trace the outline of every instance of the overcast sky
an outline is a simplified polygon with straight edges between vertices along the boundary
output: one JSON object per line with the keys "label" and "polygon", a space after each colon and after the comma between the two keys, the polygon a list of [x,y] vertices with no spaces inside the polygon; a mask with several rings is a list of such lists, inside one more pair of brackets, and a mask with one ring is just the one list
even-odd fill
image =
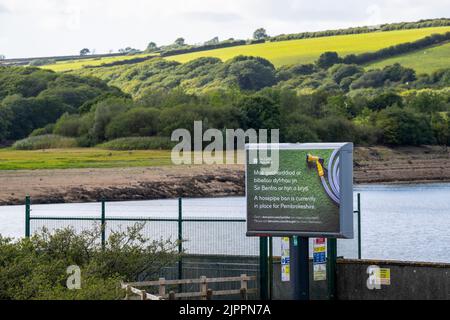
{"label": "overcast sky", "polygon": [[0,53],[10,58],[21,57],[78,54],[80,49],[86,47],[99,53],[104,53],[128,46],[144,50],[148,42],[153,41],[159,45],[172,43],[177,37],[183,36],[188,43],[199,43],[217,36],[221,39],[233,38],[246,39],[251,37],[254,30],[259,27],[264,27],[270,35],[365,25],[371,25],[389,22],[412,21],[427,18],[450,17],[450,0],[288,0],[95,0],[0,0]]}

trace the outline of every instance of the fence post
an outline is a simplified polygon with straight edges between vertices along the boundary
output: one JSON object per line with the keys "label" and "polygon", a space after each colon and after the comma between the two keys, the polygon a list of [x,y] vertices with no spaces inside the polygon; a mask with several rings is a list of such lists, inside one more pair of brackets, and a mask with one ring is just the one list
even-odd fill
{"label": "fence post", "polygon": [[206,276],[201,276],[200,279],[200,286],[201,298],[202,300],[206,300],[207,298],[207,287]]}
{"label": "fence post", "polygon": [[362,251],[361,246],[362,248],[361,231],[361,204],[360,193],[358,193],[357,196],[357,201],[358,225],[358,259],[361,259],[362,257]]}
{"label": "fence post", "polygon": [[241,287],[240,292],[242,300],[248,300],[248,296],[247,294],[248,288],[247,275],[245,274],[241,274]]}
{"label": "fence post", "polygon": [[[182,230],[183,224],[183,220],[182,203],[182,199],[180,196],[178,199],[178,252],[179,256],[178,267],[178,279],[181,280],[183,279],[183,263],[182,259],[183,245],[183,228]],[[182,286],[181,284],[178,286],[180,294],[182,291]]]}
{"label": "fence post", "polygon": [[272,300],[273,286],[273,238],[271,237],[269,237],[269,259],[268,263],[269,263],[268,268],[268,272],[269,290],[269,300]]}
{"label": "fence post", "polygon": [[328,267],[327,269],[328,273],[327,277],[328,281],[328,287],[329,299],[331,300],[335,300],[336,298],[336,277],[337,243],[337,239],[333,238],[328,238],[327,241],[327,245]]}
{"label": "fence post", "polygon": [[31,211],[30,206],[31,202],[30,197],[28,194],[25,199],[25,237],[30,237],[30,213]]}
{"label": "fence post", "polygon": [[103,249],[105,248],[106,238],[106,222],[105,205],[105,201],[106,200],[102,199],[101,204],[101,244]]}
{"label": "fence post", "polygon": [[163,299],[165,298],[166,292],[166,285],[165,278],[159,278],[159,296]]}
{"label": "fence post", "polygon": [[263,300],[268,300],[269,296],[268,291],[268,256],[267,258],[268,244],[267,237],[260,237],[260,256],[259,260],[260,266],[260,282],[260,299]]}

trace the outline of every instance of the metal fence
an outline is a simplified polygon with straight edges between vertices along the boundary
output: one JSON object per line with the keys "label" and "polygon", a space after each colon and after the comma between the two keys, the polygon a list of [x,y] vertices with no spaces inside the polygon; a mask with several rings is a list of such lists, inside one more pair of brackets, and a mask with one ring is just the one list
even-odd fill
{"label": "metal fence", "polygon": [[[245,268],[245,274],[258,276],[261,299],[270,298],[272,275],[273,255],[278,255],[280,238],[262,237],[246,237],[246,220],[241,218],[217,218],[185,216],[183,212],[184,206],[183,199],[179,197],[176,208],[178,215],[170,217],[163,217],[166,213],[162,208],[159,216],[145,217],[119,216],[107,215],[107,206],[109,202],[101,201],[101,209],[98,215],[78,216],[46,215],[42,214],[31,215],[31,198],[26,196],[25,215],[25,236],[27,237],[44,227],[50,230],[62,229],[69,226],[79,231],[100,227],[102,246],[106,243],[108,237],[111,232],[123,230],[136,223],[145,223],[142,231],[146,237],[152,240],[168,240],[177,241],[179,253],[184,253],[177,265],[166,269],[162,276],[169,278],[195,278],[202,275],[214,277],[239,276]],[[357,252],[357,257],[361,259],[361,207],[360,194],[356,196],[355,240],[341,240],[345,244],[351,244],[352,250]],[[335,258],[340,255],[338,251],[340,240],[328,239],[328,255],[331,260],[331,266],[335,264]],[[209,256],[215,258],[202,259],[198,256]],[[196,256],[194,260],[182,257]],[[209,206],[205,210],[215,210]]]}

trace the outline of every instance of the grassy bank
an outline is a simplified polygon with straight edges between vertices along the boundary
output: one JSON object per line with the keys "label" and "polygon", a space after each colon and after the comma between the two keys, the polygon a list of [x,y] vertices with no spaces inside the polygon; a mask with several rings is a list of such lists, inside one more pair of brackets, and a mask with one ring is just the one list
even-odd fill
{"label": "grassy bank", "polygon": [[394,63],[399,63],[404,66],[414,69],[418,73],[430,73],[437,70],[447,68],[449,67],[450,49],[450,43],[445,43],[447,44],[436,46],[436,47],[420,50],[416,52],[395,57],[377,62],[369,65],[368,67],[369,69],[376,68],[382,68],[386,66],[396,64]]}
{"label": "grassy bank", "polygon": [[171,165],[170,151],[162,150],[117,151],[113,151],[95,148],[72,148],[70,149],[32,150],[22,150],[0,149],[0,170],[41,169],[58,169],[81,168],[102,168],[125,167],[156,166]]}

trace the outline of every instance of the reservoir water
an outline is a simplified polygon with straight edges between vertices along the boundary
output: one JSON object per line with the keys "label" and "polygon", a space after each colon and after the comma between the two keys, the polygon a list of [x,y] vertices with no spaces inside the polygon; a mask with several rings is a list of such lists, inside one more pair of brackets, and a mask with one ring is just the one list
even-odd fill
{"label": "reservoir water", "polygon": [[[359,185],[354,188],[355,193],[361,193],[362,215],[362,258],[436,262],[450,262],[450,184],[417,184],[413,185]],[[183,217],[245,218],[245,198],[241,197],[231,198],[183,199]],[[107,216],[144,217],[167,217],[176,218],[178,213],[177,200],[152,200],[148,201],[107,202]],[[84,204],[66,204],[32,205],[32,215],[59,216],[100,216],[100,203],[86,203]],[[22,237],[24,233],[24,206],[0,206],[0,235],[10,237]],[[338,254],[350,258],[357,257],[357,240],[338,240]],[[245,240],[245,224],[241,224],[231,235],[231,246],[236,245],[232,252],[239,253],[240,243]],[[255,251],[249,252],[247,247],[245,254],[256,253],[257,243],[253,238]],[[276,255],[279,250],[279,243],[275,240],[274,249]],[[193,238],[197,232],[194,226],[190,231]],[[216,225],[218,233],[221,227]],[[355,216],[355,233],[356,231],[356,214]]]}

